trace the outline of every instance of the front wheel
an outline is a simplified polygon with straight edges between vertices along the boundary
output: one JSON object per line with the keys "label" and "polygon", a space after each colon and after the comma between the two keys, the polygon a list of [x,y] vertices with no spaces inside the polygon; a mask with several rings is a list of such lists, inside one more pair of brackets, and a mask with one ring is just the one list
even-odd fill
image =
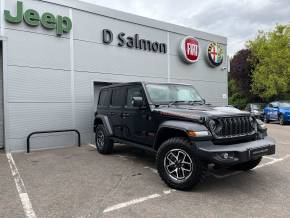
{"label": "front wheel", "polygon": [[235,170],[242,171],[246,171],[250,170],[254,168],[261,162],[262,158],[261,156],[260,158],[248,161],[248,162],[243,163],[231,166],[230,169]]}
{"label": "front wheel", "polygon": [[158,172],[163,181],[170,187],[176,189],[183,190],[187,190],[191,189],[195,186],[202,182],[205,178],[207,170],[207,165],[203,162],[196,156],[194,152],[193,146],[187,139],[178,137],[176,138],[172,138],[164,142],[160,147],[157,154],[157,166]]}
{"label": "front wheel", "polygon": [[285,122],[283,114],[282,113],[279,117],[279,121],[280,125],[285,125]]}

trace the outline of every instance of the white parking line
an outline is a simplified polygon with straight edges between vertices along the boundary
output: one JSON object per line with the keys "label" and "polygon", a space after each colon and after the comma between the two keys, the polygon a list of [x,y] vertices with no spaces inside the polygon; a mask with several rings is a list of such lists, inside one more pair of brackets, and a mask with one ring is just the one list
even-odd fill
{"label": "white parking line", "polygon": [[91,147],[96,148],[96,145],[92,144],[87,144]]}
{"label": "white parking line", "polygon": [[157,198],[162,196],[159,194],[153,194],[148,196],[135,199],[125,202],[111,206],[105,209],[103,212],[104,213],[110,212],[116,210],[127,207],[131,205],[137,204],[142,202],[147,201],[147,200]]}
{"label": "white parking line", "polygon": [[290,157],[290,155],[286,155],[285,157],[277,159],[274,160],[263,164],[261,164],[254,168],[255,169],[261,168],[267,166],[274,164],[278,162],[284,161],[286,159]]}
{"label": "white parking line", "polygon": [[[272,160],[272,161],[262,164],[261,164],[254,168],[255,169],[257,169],[267,166],[274,164],[278,162],[284,161],[286,159],[290,157],[290,155],[286,155],[285,157],[281,158],[275,158],[264,156],[264,158],[268,158],[268,159]],[[230,173],[223,175],[218,175],[212,172],[211,172],[208,174],[214,177],[214,178],[221,179],[236,175],[243,173],[243,171],[237,171],[235,172]]]}
{"label": "white parking line", "polygon": [[6,153],[6,154],[13,178],[19,195],[23,208],[24,211],[27,218],[35,218],[37,217],[33,209],[23,181],[20,175],[13,158],[11,154],[12,153]]}
{"label": "white parking line", "polygon": [[273,160],[277,160],[277,158],[275,158],[268,156],[263,156],[263,158]]}

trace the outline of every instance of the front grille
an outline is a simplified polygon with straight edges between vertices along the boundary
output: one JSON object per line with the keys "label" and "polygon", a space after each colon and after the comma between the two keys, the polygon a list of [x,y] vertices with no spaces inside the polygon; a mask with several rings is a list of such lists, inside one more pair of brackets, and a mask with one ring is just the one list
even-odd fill
{"label": "front grille", "polygon": [[254,120],[251,121],[252,118],[248,116],[240,116],[238,117],[224,117],[213,119],[209,122],[208,121],[208,126],[212,133],[217,139],[230,138],[240,137],[252,135],[256,132],[256,121]]}

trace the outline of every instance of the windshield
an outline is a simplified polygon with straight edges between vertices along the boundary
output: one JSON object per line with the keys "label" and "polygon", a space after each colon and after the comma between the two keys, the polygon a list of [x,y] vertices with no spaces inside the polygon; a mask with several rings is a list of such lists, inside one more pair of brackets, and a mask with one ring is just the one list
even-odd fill
{"label": "windshield", "polygon": [[261,110],[263,107],[263,105],[259,104],[253,104],[252,107],[253,110]]}
{"label": "windshield", "polygon": [[179,103],[190,103],[199,102],[203,103],[203,100],[196,90],[191,86],[187,85],[169,84],[147,84],[146,87],[151,100],[154,104],[158,104]]}
{"label": "windshield", "polygon": [[288,102],[281,102],[279,106],[282,107],[290,107],[290,103]]}

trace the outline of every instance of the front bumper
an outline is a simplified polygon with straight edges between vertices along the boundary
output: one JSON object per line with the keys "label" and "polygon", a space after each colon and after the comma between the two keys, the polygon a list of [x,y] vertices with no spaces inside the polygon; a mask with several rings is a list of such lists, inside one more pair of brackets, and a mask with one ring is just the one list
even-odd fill
{"label": "front bumper", "polygon": [[285,114],[287,113],[284,114],[284,119],[286,122],[290,122],[290,113]]}
{"label": "front bumper", "polygon": [[263,139],[252,141],[234,144],[228,145],[216,145],[209,141],[197,141],[195,142],[197,150],[198,155],[210,162],[223,165],[231,165],[244,162],[258,158],[262,156],[275,154],[275,142],[273,138],[268,136]]}

